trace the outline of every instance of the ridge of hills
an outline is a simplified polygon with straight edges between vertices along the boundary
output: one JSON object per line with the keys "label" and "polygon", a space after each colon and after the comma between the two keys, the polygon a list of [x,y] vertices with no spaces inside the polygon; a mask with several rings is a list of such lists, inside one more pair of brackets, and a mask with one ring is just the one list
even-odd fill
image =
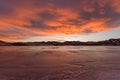
{"label": "ridge of hills", "polygon": [[45,41],[39,42],[11,42],[13,43],[7,42],[0,40],[0,46],[50,46],[48,45],[53,46],[65,46],[63,45],[70,46],[120,46],[120,39],[110,39],[108,40],[100,41],[96,42],[90,41],[86,42],[76,41],[69,41],[61,42],[53,41],[43,42]]}

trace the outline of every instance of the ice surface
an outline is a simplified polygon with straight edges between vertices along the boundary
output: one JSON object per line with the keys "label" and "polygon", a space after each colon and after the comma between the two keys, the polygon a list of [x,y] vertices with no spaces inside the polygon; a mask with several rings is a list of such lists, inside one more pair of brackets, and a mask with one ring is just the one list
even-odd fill
{"label": "ice surface", "polygon": [[11,46],[1,46],[0,49],[0,80],[120,80],[120,47],[118,46]]}

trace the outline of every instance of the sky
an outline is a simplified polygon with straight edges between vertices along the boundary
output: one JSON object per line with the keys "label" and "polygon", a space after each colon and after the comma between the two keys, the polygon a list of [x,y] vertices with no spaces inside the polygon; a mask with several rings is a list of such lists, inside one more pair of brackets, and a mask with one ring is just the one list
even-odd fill
{"label": "sky", "polygon": [[0,0],[0,40],[8,41],[13,42],[17,42],[19,41],[24,42],[43,41],[97,41],[104,40],[112,38],[120,38],[120,0]]}

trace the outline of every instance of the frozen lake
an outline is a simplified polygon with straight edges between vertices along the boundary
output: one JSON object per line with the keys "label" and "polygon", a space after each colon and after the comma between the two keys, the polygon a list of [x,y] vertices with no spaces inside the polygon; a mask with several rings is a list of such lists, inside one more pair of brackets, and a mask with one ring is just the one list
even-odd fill
{"label": "frozen lake", "polygon": [[120,80],[120,47],[118,46],[1,46],[0,49],[0,80]]}

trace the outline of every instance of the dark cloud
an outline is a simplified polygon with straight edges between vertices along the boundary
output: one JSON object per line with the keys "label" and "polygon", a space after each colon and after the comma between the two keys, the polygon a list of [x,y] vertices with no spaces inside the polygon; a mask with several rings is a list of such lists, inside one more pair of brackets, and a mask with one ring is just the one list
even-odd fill
{"label": "dark cloud", "polygon": [[[31,24],[33,24],[31,26],[27,26],[27,27],[35,29],[35,28],[38,29],[49,29],[50,27],[44,24],[42,24],[44,23],[36,20],[31,20]],[[26,26],[25,25],[25,27],[26,27]]]}
{"label": "dark cloud", "polygon": [[116,28],[120,26],[120,4],[119,6],[120,1],[118,0],[74,0],[18,0],[0,0],[0,36],[8,35],[12,33],[12,37],[14,33],[16,37],[17,36],[20,35],[20,39],[22,36],[23,34],[27,36],[31,36],[33,34],[37,36],[39,35],[56,34],[73,34],[80,33],[78,34],[85,33],[87,34],[95,32],[99,32],[111,29]]}

